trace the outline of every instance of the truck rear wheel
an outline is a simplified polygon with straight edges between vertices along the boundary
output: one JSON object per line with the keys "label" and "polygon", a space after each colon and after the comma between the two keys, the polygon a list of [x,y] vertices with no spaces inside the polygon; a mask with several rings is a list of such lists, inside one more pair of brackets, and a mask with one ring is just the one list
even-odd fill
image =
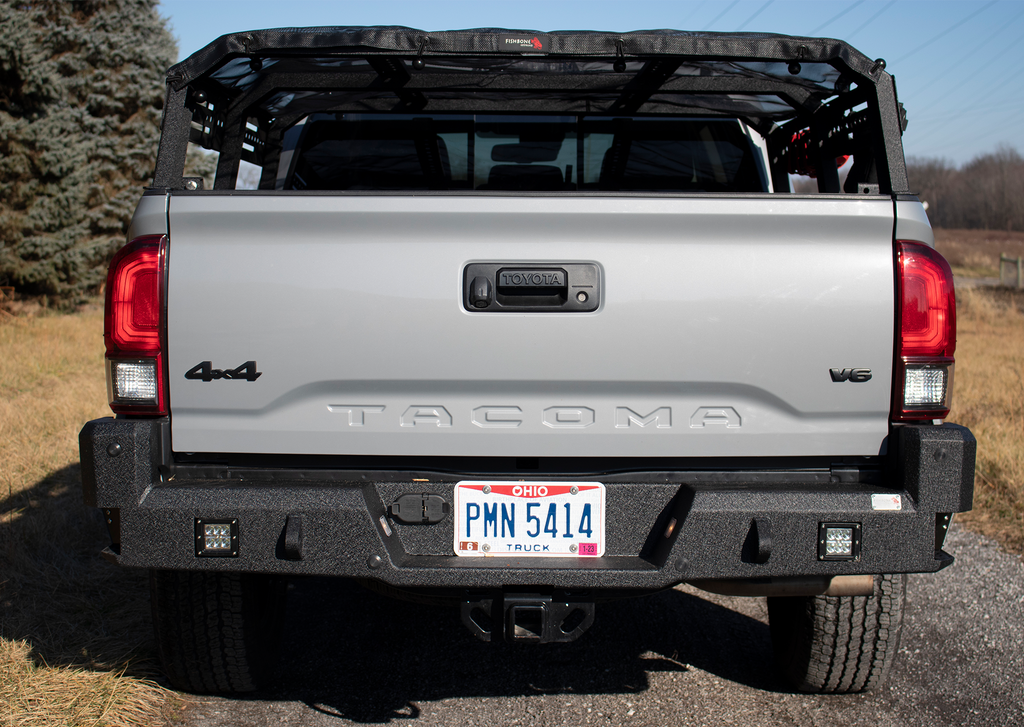
{"label": "truck rear wheel", "polygon": [[874,592],[871,596],[845,596],[771,597],[767,599],[771,635],[776,659],[787,681],[800,691],[819,693],[853,693],[871,690],[884,682],[898,651],[905,599],[906,575],[875,575]]}
{"label": "truck rear wheel", "polygon": [[165,674],[176,689],[194,693],[230,693],[255,691],[267,682],[276,660],[283,620],[287,580],[279,577],[252,574],[150,570],[151,601],[156,642]]}

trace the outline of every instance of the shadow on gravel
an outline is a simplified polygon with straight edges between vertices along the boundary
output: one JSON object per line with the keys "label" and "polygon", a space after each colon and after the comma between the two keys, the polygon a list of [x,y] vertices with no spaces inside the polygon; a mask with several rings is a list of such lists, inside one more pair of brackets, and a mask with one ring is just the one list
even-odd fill
{"label": "shadow on gravel", "polygon": [[648,688],[648,673],[656,671],[688,671],[689,665],[759,690],[776,691],[784,687],[771,676],[772,655],[768,627],[757,620],[680,591],[669,591],[645,598],[597,604],[595,624],[579,641],[567,644],[523,645],[479,642],[463,627],[456,608],[420,605],[386,598],[341,579],[294,579],[289,598],[283,657],[275,688],[258,696],[261,700],[299,701],[320,712],[363,723],[381,723],[418,717],[417,702],[485,696],[511,697],[539,694],[612,694],[641,692]]}

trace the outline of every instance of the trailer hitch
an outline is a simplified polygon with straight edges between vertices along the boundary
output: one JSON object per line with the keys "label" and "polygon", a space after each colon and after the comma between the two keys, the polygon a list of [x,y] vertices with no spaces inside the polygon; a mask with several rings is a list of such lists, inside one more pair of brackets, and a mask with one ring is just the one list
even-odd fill
{"label": "trailer hitch", "polygon": [[483,597],[469,597],[461,603],[461,620],[477,638],[488,642],[502,639],[511,642],[545,643],[574,641],[593,624],[595,607],[592,601],[562,598],[556,596],[531,593],[502,593]]}

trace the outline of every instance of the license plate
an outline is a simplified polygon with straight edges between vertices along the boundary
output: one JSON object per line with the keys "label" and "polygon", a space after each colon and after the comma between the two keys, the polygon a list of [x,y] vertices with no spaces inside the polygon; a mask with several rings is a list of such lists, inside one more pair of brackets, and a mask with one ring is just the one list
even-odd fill
{"label": "license plate", "polygon": [[528,482],[477,482],[457,482],[455,489],[455,518],[454,551],[460,556],[598,557],[605,553],[605,487],[602,483]]}

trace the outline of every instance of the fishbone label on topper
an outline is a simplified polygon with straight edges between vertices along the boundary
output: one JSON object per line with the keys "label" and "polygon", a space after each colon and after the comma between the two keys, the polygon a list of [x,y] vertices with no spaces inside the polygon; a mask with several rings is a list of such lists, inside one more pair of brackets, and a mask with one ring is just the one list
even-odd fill
{"label": "fishbone label on topper", "polygon": [[526,53],[545,53],[549,51],[550,46],[547,34],[534,34],[532,35],[504,35],[499,37],[499,50]]}

